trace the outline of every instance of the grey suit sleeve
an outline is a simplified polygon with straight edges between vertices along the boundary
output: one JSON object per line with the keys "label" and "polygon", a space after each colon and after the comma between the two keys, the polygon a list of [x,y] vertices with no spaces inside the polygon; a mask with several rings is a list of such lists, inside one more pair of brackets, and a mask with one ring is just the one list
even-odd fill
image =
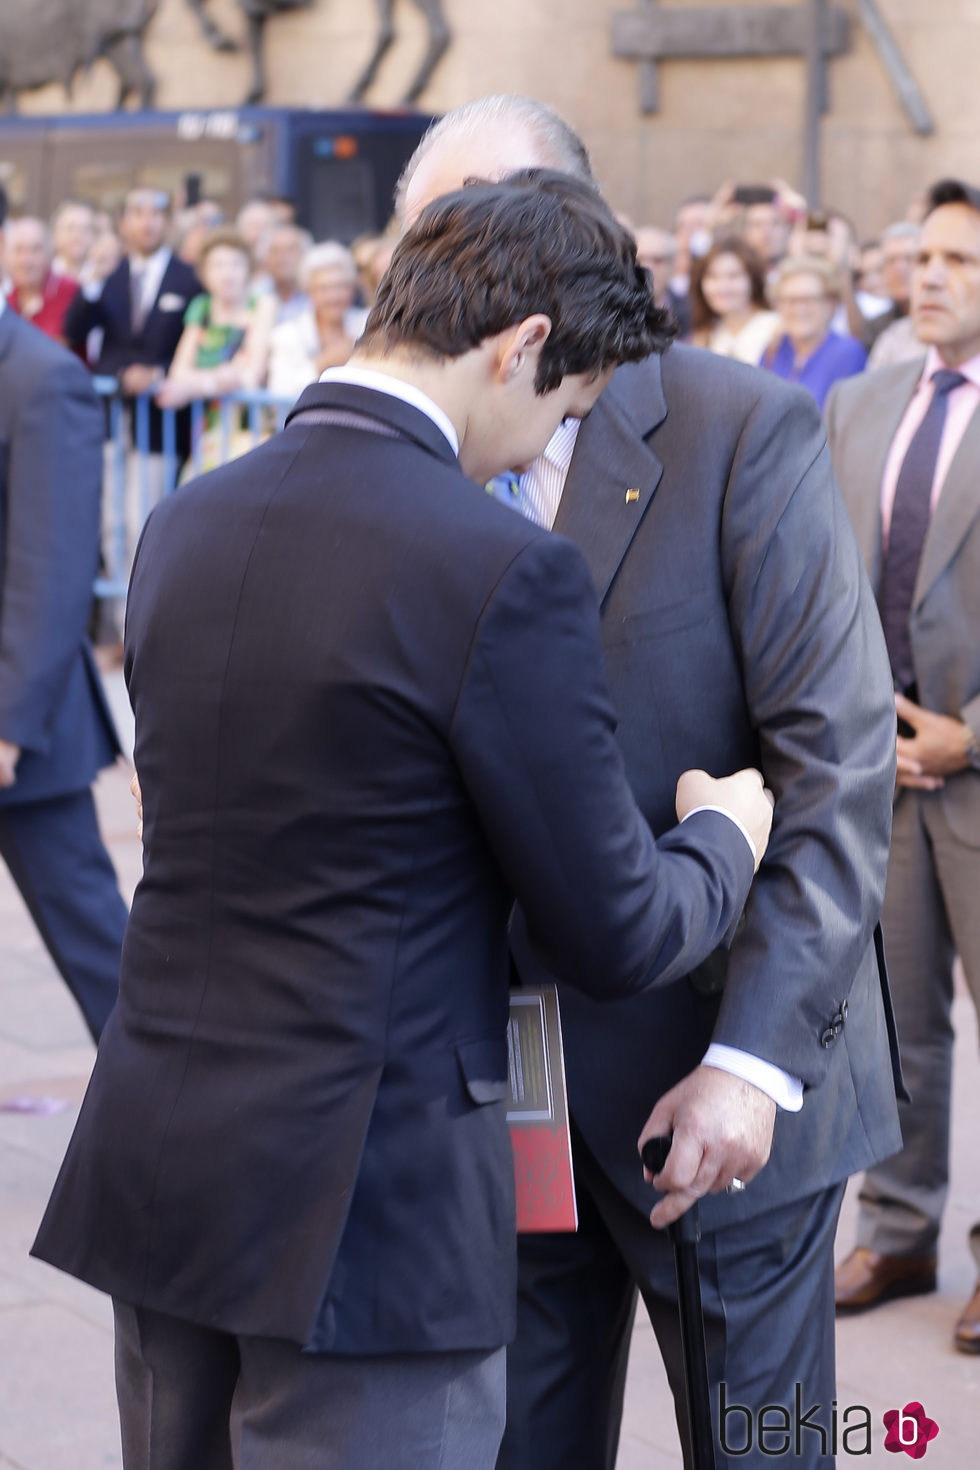
{"label": "grey suit sleeve", "polygon": [[820,1042],[872,941],[884,891],[895,774],[895,714],[887,655],[876,610],[848,517],[832,474],[828,450],[815,406],[802,391],[762,394],[743,431],[723,512],[722,550],[732,628],[739,650],[748,707],[758,731],[763,772],[777,799],[772,837],[733,949],[715,1040],[750,1051],[816,1086],[826,1071],[830,1054]]}
{"label": "grey suit sleeve", "polygon": [[743,834],[726,816],[702,811],[655,843],[630,793],[614,732],[615,722],[606,685],[595,596],[586,564],[578,551],[559,537],[540,537],[519,553],[486,606],[470,654],[451,728],[452,749],[498,861],[524,911],[531,940],[545,950],[550,965],[572,984],[609,998],[683,975],[710,953],[740,911],[752,879],[752,858]]}
{"label": "grey suit sleeve", "polygon": [[8,363],[8,372],[21,374],[16,385],[7,389],[15,399],[6,465],[3,578],[0,587],[0,737],[26,749],[44,753],[50,741],[50,725],[72,663],[86,634],[98,557],[104,424],[101,409],[84,367],[66,351],[20,361],[16,344]]}

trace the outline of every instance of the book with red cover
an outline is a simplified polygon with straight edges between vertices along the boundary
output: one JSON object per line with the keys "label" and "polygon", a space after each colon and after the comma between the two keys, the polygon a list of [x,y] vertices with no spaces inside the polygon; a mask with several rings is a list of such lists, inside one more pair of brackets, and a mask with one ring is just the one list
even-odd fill
{"label": "book with red cover", "polygon": [[575,1232],[578,1222],[571,1154],[567,1099],[557,990],[555,986],[525,987],[511,991],[508,1037],[510,1096],[507,1112],[514,1158],[518,1233]]}

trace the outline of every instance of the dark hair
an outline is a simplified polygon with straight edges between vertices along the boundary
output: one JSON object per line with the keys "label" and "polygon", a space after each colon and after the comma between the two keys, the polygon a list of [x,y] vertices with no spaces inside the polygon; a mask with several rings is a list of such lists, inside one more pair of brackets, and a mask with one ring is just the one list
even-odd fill
{"label": "dark hair", "polygon": [[761,257],[739,236],[727,236],[715,241],[705,256],[693,261],[690,291],[692,314],[692,330],[697,331],[711,330],[718,318],[709,306],[704,296],[702,286],[703,279],[713,262],[723,255],[733,255],[741,262],[749,278],[751,303],[757,308],[767,309],[765,270]]}
{"label": "dark hair", "polygon": [[950,204],[965,204],[980,214],[980,189],[957,179],[947,178],[938,181],[931,186],[926,197],[926,217],[940,207]]}
{"label": "dark hair", "polygon": [[0,228],[2,228],[6,219],[8,208],[8,196],[6,190],[2,184],[0,184]]}
{"label": "dark hair", "polygon": [[566,375],[590,372],[664,351],[675,333],[668,313],[656,308],[646,274],[637,264],[635,242],[590,185],[557,171],[528,169],[496,184],[475,183],[430,203],[396,247],[360,341],[365,351],[403,347],[441,358],[456,358],[536,312],[547,314],[553,326],[541,353],[534,385],[539,395],[556,388]]}

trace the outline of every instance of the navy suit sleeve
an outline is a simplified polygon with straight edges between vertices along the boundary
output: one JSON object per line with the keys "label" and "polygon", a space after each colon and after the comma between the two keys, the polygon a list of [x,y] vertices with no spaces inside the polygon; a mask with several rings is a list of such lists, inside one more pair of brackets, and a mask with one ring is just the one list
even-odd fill
{"label": "navy suit sleeve", "polygon": [[67,310],[64,321],[64,333],[67,343],[72,347],[78,349],[84,348],[89,333],[95,328],[105,324],[105,315],[101,295],[96,300],[89,300],[83,291],[79,290],[74,297]]}
{"label": "navy suit sleeve", "polygon": [[92,602],[92,584],[97,569],[102,470],[103,413],[84,367],[69,353],[46,342],[41,353],[30,343],[21,353],[15,343],[10,360],[11,371],[19,373],[6,466],[3,579],[0,588],[0,738],[41,754],[49,748],[51,725],[72,664],[84,639]]}
{"label": "navy suit sleeve", "polygon": [[499,863],[522,906],[532,941],[544,950],[550,964],[573,985],[610,998],[684,975],[710,953],[740,911],[752,880],[753,862],[745,837],[728,818],[711,812],[698,814],[655,843],[628,789],[604,673],[597,605],[587,567],[579,552],[560,537],[538,537],[517,556],[483,611],[457,701],[450,735],[453,752]]}
{"label": "navy suit sleeve", "polygon": [[884,891],[895,774],[895,715],[888,661],[876,609],[843,501],[834,480],[822,425],[813,402],[800,390],[782,388],[761,396],[742,433],[724,508],[721,547],[732,629],[741,657],[747,703],[759,734],[762,770],[777,799],[771,840],[735,941],[714,1040],[752,1052],[816,1086],[829,1066],[830,1054],[820,1041],[870,946]]}

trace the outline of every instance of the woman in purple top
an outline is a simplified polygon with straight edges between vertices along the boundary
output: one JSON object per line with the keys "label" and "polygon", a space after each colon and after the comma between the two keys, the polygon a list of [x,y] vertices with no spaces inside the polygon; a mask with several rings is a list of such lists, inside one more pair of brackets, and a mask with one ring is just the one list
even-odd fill
{"label": "woman in purple top", "polygon": [[786,380],[799,383],[811,391],[821,409],[832,384],[839,379],[858,373],[865,367],[867,351],[857,339],[831,331],[831,324],[839,299],[833,268],[823,259],[802,256],[783,260],[773,291],[773,298],[781,319],[781,330],[762,358],[762,365]]}

